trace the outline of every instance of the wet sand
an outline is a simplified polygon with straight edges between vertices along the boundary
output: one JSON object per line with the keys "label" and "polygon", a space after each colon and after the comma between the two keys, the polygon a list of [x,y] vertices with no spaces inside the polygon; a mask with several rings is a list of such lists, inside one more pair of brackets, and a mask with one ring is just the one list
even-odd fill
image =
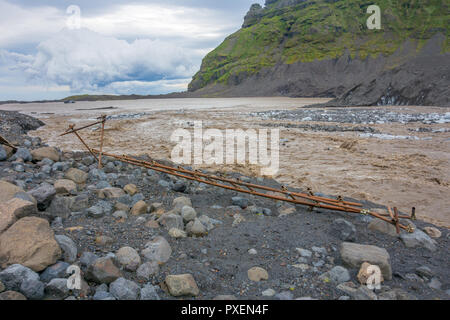
{"label": "wet sand", "polygon": [[[252,113],[273,110],[295,110],[311,103],[327,101],[322,99],[247,98],[243,99],[177,99],[161,101],[152,100],[124,102],[113,101],[93,103],[89,102],[70,105],[56,104],[11,105],[1,106],[5,110],[21,110],[44,121],[47,125],[29,134],[40,137],[51,145],[67,150],[82,150],[82,144],[73,136],[57,137],[68,128],[68,123],[87,124],[102,113],[113,115],[117,119],[106,122],[105,151],[121,154],[146,154],[155,159],[168,159],[175,144],[170,142],[170,136],[177,127],[191,129],[193,121],[203,121],[203,128],[232,129],[265,128],[276,125],[280,127],[280,170],[274,178],[287,185],[302,188],[311,187],[314,191],[332,195],[341,195],[397,207],[405,213],[410,213],[412,207],[416,207],[418,218],[440,226],[450,227],[450,123],[424,124],[420,122],[402,123],[386,123],[364,124],[384,134],[415,137],[419,139],[401,139],[385,140],[374,137],[362,137],[360,132],[335,132],[315,131],[292,127],[285,128],[296,124],[356,126],[350,123],[320,122],[265,118]],[[231,165],[217,167],[204,165],[199,167],[220,171],[237,171],[247,175],[258,175],[260,171],[257,166]],[[413,113],[446,113],[446,108],[412,107],[401,107],[401,112]],[[81,133],[91,146],[98,146],[99,131],[94,128]],[[411,132],[422,127],[441,129],[441,132]],[[100,110],[76,110],[107,107],[118,107],[118,109]],[[381,107],[387,111],[399,112],[400,107]]]}

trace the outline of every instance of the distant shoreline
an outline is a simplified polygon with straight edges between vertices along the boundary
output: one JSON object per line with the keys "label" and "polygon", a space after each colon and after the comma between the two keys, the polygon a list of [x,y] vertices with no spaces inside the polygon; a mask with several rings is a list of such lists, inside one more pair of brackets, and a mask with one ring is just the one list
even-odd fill
{"label": "distant shoreline", "polygon": [[93,101],[91,102],[100,101],[106,101],[129,100],[159,99],[183,98],[187,98],[190,94],[187,92],[181,92],[177,93],[173,93],[157,95],[101,95],[84,95],[70,96],[65,98],[54,100],[42,100],[28,101],[12,100],[0,101],[0,105],[11,104],[19,104],[42,103],[65,102],[70,101],[78,102],[85,101]]}

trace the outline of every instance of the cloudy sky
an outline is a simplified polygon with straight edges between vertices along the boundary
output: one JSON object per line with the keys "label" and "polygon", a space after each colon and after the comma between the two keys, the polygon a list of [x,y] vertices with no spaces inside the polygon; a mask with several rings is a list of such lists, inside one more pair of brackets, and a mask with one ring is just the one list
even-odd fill
{"label": "cloudy sky", "polygon": [[0,100],[31,100],[56,99],[75,94],[155,94],[186,90],[190,80],[200,67],[201,59],[227,36],[240,28],[245,14],[253,2],[264,4],[264,0],[144,0],[129,1],[121,0],[0,0]]}

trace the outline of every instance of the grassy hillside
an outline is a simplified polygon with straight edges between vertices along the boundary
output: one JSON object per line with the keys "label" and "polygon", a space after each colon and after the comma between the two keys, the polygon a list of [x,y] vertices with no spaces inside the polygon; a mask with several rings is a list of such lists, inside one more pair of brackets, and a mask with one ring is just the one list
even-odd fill
{"label": "grassy hillside", "polygon": [[[449,51],[449,34],[448,25],[450,21],[449,2],[442,0],[316,0],[295,1],[293,6],[282,7],[282,0],[274,1],[272,0],[250,24],[225,39],[223,43],[204,58],[201,69],[194,77],[189,87],[189,91],[194,91],[214,82],[231,84],[259,71],[262,67],[270,67],[280,63],[287,64],[337,58],[348,50],[353,58],[357,57],[361,59],[394,53],[405,40],[410,39],[416,40],[419,48],[433,35],[440,32],[446,36],[443,51]],[[368,30],[366,22],[370,14],[366,14],[368,6],[376,3],[381,9],[381,30]]]}

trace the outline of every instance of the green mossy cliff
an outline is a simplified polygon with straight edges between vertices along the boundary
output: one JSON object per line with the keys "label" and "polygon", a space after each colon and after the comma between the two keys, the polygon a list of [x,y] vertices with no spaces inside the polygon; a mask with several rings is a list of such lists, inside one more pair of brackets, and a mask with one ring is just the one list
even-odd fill
{"label": "green mossy cliff", "polygon": [[[200,70],[194,77],[189,86],[189,91],[193,92],[212,86],[223,88],[230,86],[237,86],[247,79],[258,74],[263,70],[269,70],[281,65],[305,64],[338,59],[345,55],[351,60],[366,60],[392,56],[408,42],[418,53],[428,41],[437,34],[441,35],[440,53],[446,54],[450,51],[448,23],[450,23],[449,2],[441,0],[272,0],[267,0],[264,8],[257,4],[253,5],[244,20],[243,27],[235,33],[229,36],[214,50],[205,57]],[[367,8],[375,3],[381,10],[381,30],[368,30],[367,19],[372,15],[367,12]],[[390,61],[383,69],[395,68],[405,61],[399,58]],[[288,90],[286,95],[296,95]]]}

